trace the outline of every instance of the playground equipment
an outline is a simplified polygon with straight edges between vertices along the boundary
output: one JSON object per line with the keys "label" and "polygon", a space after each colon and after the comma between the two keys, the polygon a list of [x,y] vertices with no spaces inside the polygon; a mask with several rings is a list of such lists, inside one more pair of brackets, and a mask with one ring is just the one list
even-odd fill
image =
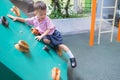
{"label": "playground equipment", "polygon": [[29,52],[29,45],[23,40],[19,40],[17,44],[15,44],[15,48],[22,52],[27,53]]}
{"label": "playground equipment", "polygon": [[[115,0],[115,2],[114,6],[104,6],[104,0],[102,0],[101,10],[100,17],[100,21],[99,19],[100,23],[98,37],[98,44],[100,44],[101,33],[102,34],[107,33],[111,33],[111,36],[110,41],[111,43],[113,39],[113,35],[115,22],[116,11],[117,5],[118,0]],[[111,19],[103,19],[103,10],[105,9],[114,9],[113,18]],[[112,23],[111,30],[102,31],[102,22],[104,21],[112,21]]]}
{"label": "playground equipment", "polygon": [[[1,23],[0,28],[0,62],[2,63],[8,68],[21,78],[24,80],[36,80],[34,79],[43,80],[51,80],[51,67],[58,66],[61,71],[61,78],[64,80],[68,80],[67,77],[67,62],[65,61],[57,55],[56,56],[56,51],[50,48],[50,54],[46,54],[48,53],[42,49],[45,45],[43,42],[35,40],[35,36],[32,34],[30,28],[32,28],[24,23],[17,22],[13,22],[11,18],[10,20],[8,17],[7,21],[8,19],[9,24],[9,28],[5,28]],[[14,6],[10,1],[11,0],[1,0],[0,4],[0,8],[2,11],[0,13],[1,17],[2,15],[5,16],[7,18],[7,14],[11,14],[9,15],[12,19],[14,17],[10,15],[14,15],[14,13],[10,11],[11,7]],[[29,53],[23,54],[22,55],[21,51],[16,49],[14,45],[21,43],[21,41],[19,43],[19,40],[23,40],[23,41],[27,42],[28,45],[29,43]],[[28,18],[27,17],[21,10],[21,14],[20,16],[24,18]],[[58,64],[61,64],[59,67]],[[8,6],[5,6],[6,5]],[[28,50],[28,47],[27,48]]]}
{"label": "playground equipment", "polygon": [[52,76],[53,80],[60,80],[60,69],[56,68],[55,66],[52,70]]}
{"label": "playground equipment", "polygon": [[[116,13],[117,1],[119,0],[115,0],[115,5],[113,6],[104,6],[103,2],[104,4],[104,0],[102,0],[101,11],[100,15],[100,19],[97,19],[99,21],[100,21],[99,31],[98,36],[98,44],[100,44],[100,42],[101,34],[106,33],[111,33],[110,43],[111,41],[112,43],[114,29],[114,26],[115,22],[114,24],[115,20],[114,22]],[[94,32],[96,31],[94,31],[96,20],[96,6],[97,1],[96,0],[92,0],[92,4],[93,8],[92,6],[92,12],[91,23],[90,36],[90,40],[89,45],[92,46],[94,45]],[[103,19],[103,9],[114,9],[114,12],[113,19]],[[112,25],[111,30],[105,31],[100,30],[102,29],[101,26],[103,25],[101,25],[103,21],[112,21]],[[119,34],[119,30],[118,33]],[[119,36],[120,36],[120,35],[119,35]]]}
{"label": "playground equipment", "polygon": [[119,19],[118,31],[117,41],[120,42],[120,21]]}
{"label": "playground equipment", "polygon": [[39,31],[35,28],[31,28],[31,30],[32,34],[37,35],[35,36],[40,35]]}

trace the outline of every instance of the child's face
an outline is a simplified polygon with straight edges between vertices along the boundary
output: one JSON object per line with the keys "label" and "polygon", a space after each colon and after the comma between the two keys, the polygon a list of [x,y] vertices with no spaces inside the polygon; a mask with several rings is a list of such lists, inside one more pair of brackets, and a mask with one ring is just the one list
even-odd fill
{"label": "child's face", "polygon": [[35,15],[37,16],[40,21],[44,20],[46,16],[46,10],[38,10],[40,11],[35,11]]}

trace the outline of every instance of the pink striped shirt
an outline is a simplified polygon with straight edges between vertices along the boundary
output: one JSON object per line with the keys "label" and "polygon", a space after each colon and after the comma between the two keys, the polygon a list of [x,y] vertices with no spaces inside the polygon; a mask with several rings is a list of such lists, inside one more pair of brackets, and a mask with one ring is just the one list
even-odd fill
{"label": "pink striped shirt", "polygon": [[50,29],[51,30],[48,35],[52,35],[55,30],[55,27],[53,23],[49,17],[47,15],[46,18],[42,21],[40,23],[37,17],[38,16],[35,16],[31,18],[27,18],[26,21],[28,25],[32,25],[33,26],[37,29],[38,29],[39,33],[42,34],[48,29]]}

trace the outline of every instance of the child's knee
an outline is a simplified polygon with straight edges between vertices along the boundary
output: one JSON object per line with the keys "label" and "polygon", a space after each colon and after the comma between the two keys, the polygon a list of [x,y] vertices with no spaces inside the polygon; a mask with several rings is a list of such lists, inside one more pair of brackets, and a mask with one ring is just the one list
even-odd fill
{"label": "child's knee", "polygon": [[43,39],[43,42],[47,44],[50,44],[50,40],[48,39]]}

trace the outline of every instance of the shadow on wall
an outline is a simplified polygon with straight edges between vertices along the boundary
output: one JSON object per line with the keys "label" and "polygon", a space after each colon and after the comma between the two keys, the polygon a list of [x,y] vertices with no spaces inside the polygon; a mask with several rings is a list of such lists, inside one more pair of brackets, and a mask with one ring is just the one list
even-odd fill
{"label": "shadow on wall", "polygon": [[0,62],[0,80],[23,80],[13,72]]}

